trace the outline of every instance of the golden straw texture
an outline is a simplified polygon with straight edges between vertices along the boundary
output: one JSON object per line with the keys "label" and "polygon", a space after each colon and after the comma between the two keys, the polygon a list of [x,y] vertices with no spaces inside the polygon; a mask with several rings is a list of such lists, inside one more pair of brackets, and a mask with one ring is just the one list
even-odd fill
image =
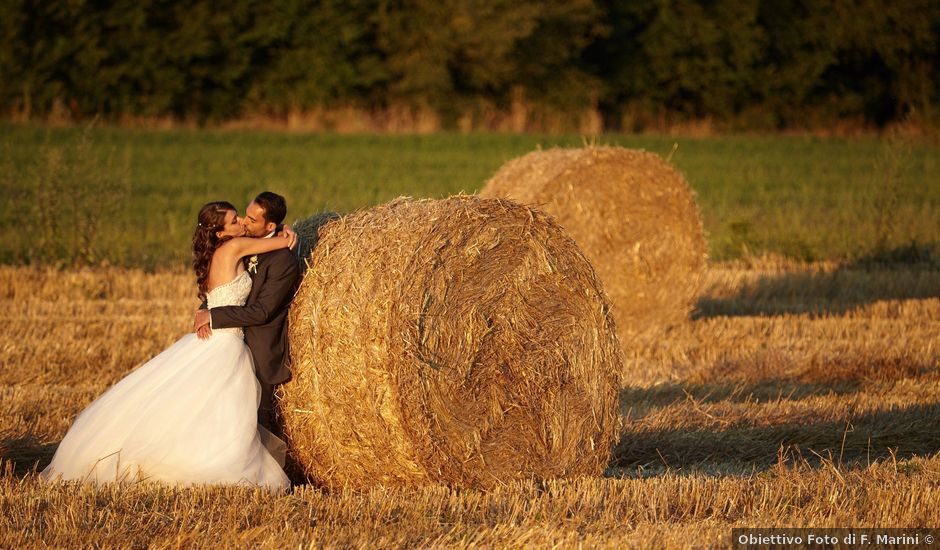
{"label": "golden straw texture", "polygon": [[491,487],[516,479],[539,479],[601,474],[618,432],[616,374],[622,366],[610,307],[592,268],[573,241],[546,215],[509,201],[460,196],[442,200],[398,200],[332,221],[320,228],[319,240],[290,312],[290,336],[294,379],[283,387],[279,403],[293,454],[313,482],[332,488],[441,482],[459,486]]}
{"label": "golden straw texture", "polygon": [[707,251],[702,222],[694,194],[680,173],[654,153],[617,147],[588,147],[577,149],[555,149],[533,152],[505,164],[486,184],[480,196],[506,198],[544,210],[568,231],[594,266],[613,305],[621,343],[626,351],[631,350],[637,337],[661,334],[666,327],[682,323],[688,316],[697,298],[707,259]]}

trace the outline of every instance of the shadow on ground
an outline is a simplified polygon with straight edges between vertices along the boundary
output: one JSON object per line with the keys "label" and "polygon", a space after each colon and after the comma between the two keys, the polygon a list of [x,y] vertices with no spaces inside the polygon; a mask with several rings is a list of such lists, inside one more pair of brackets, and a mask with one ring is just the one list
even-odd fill
{"label": "shadow on ground", "polygon": [[[696,304],[695,318],[723,316],[767,316],[791,314],[842,314],[861,306],[884,300],[926,299],[940,297],[940,261],[926,253],[909,261],[885,261],[881,255],[862,259],[829,272],[786,272],[779,275],[761,277],[756,281],[742,286],[732,297],[703,296]],[[901,255],[903,251],[887,251],[885,257],[890,259]]]}
{"label": "shadow on ground", "polygon": [[[16,477],[23,477],[33,471],[40,472],[51,462],[59,443],[43,444],[32,437],[4,439],[0,444],[0,461],[13,464],[13,472]],[[304,473],[302,468],[293,456],[289,452],[286,458],[285,470],[293,486],[308,484],[309,482]]]}
{"label": "shadow on ground", "polygon": [[[857,381],[847,381],[834,385],[826,383],[805,383],[781,379],[766,379],[755,383],[735,385],[721,384],[661,384],[648,388],[625,387],[620,390],[619,397],[622,411],[644,409],[657,409],[691,399],[701,404],[724,402],[738,403],[757,402],[780,399],[795,401],[825,395],[848,395],[860,391],[862,384]],[[633,415],[633,421],[639,418]]]}
{"label": "shadow on ground", "polygon": [[59,443],[41,443],[35,437],[27,435],[23,437],[4,439],[0,444],[0,459],[13,464],[14,474],[21,477],[32,471],[35,466],[37,472],[45,468],[51,461],[57,447]]}
{"label": "shadow on ground", "polygon": [[[777,463],[781,450],[795,451],[811,464],[822,464],[822,457],[846,464],[861,464],[886,459],[904,459],[916,456],[930,456],[940,452],[940,403],[914,405],[855,416],[839,422],[826,421],[758,426],[745,422],[718,429],[694,427],[645,430],[641,424],[627,425],[612,455],[609,467],[629,470],[650,467],[666,467],[672,469],[701,469],[708,466],[732,463],[746,465],[748,469],[764,470]],[[661,400],[660,390],[655,390],[655,394],[642,399]]]}

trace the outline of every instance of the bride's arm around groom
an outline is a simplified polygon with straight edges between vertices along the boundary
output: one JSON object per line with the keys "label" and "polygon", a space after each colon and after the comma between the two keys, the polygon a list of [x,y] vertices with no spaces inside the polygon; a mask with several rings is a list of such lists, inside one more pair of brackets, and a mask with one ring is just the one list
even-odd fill
{"label": "bride's arm around groom", "polygon": [[[251,256],[247,268],[252,279],[252,289],[245,305],[218,307],[209,310],[205,302],[197,313],[194,327],[202,338],[210,333],[203,327],[220,328],[234,328],[261,327],[267,325],[281,325],[276,320],[284,313],[292,298],[300,276],[299,265],[293,252],[288,249],[280,249]],[[242,221],[247,236],[263,239],[272,237],[277,233],[286,214],[286,203],[282,197],[270,192],[263,192],[250,204]]]}

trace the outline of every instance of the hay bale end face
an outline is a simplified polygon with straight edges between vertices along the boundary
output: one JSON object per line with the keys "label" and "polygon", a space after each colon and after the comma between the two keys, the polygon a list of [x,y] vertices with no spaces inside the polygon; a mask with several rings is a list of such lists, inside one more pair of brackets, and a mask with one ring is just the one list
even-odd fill
{"label": "hay bale end face", "polygon": [[508,162],[485,184],[480,196],[506,198],[537,207],[552,216],[574,239],[594,266],[613,305],[621,343],[627,351],[637,336],[661,334],[665,328],[686,321],[697,299],[707,260],[707,248],[701,217],[692,191],[682,175],[656,154],[617,147],[588,147],[577,149],[555,149],[533,152]]}
{"label": "hay bale end face", "polygon": [[331,488],[428,483],[489,487],[514,480],[596,475],[605,468],[617,433],[617,391],[614,376],[622,363],[609,306],[592,268],[572,240],[544,214],[508,201],[464,196],[441,200],[399,200],[342,218],[325,225],[289,314],[293,380],[284,386],[279,403],[293,454],[314,482]]}

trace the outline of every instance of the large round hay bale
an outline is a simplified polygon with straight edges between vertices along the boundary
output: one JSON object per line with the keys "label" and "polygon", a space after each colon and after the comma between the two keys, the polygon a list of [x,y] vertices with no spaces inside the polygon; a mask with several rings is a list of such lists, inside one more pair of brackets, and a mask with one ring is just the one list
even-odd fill
{"label": "large round hay bale", "polygon": [[627,351],[636,336],[660,333],[667,327],[686,321],[697,299],[707,260],[707,248],[701,217],[692,191],[682,175],[656,154],[617,147],[587,147],[576,149],[555,149],[533,152],[508,162],[485,184],[480,196],[508,198],[544,210],[568,231],[594,266],[613,305],[621,343]]}
{"label": "large round hay bale", "polygon": [[613,376],[622,362],[609,306],[592,268],[573,241],[544,214],[508,201],[463,196],[440,200],[399,200],[335,220],[320,228],[320,237],[290,311],[290,337],[293,380],[284,386],[279,404],[292,452],[312,481],[330,488],[439,482],[453,485],[486,487],[518,479],[597,475],[605,468],[617,431],[617,387]]}

